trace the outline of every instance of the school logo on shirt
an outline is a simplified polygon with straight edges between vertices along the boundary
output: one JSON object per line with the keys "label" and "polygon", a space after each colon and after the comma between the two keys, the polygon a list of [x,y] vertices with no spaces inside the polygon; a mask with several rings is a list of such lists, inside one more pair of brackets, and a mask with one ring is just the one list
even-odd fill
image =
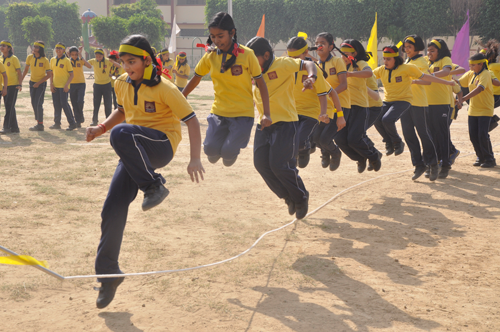
{"label": "school logo on shirt", "polygon": [[434,72],[438,72],[440,69],[440,67],[434,67]]}
{"label": "school logo on shirt", "polygon": [[79,63],[78,62],[77,67],[81,67],[81,64]]}
{"label": "school logo on shirt", "polygon": [[233,76],[238,76],[242,74],[243,72],[242,66],[240,65],[233,65],[231,68],[231,72]]}
{"label": "school logo on shirt", "polygon": [[64,64],[60,64],[59,66],[60,68],[64,68]]}
{"label": "school logo on shirt", "polygon": [[45,65],[43,63],[39,63],[39,67],[43,67]]}
{"label": "school logo on shirt", "polygon": [[7,66],[9,66],[10,68],[11,63],[9,62],[8,61]]}
{"label": "school logo on shirt", "polygon": [[331,76],[334,75],[336,75],[337,74],[336,69],[336,68],[331,67],[329,71]]}
{"label": "school logo on shirt", "polygon": [[276,72],[277,71],[273,71],[273,72],[268,73],[268,76],[269,80],[273,80],[278,78],[278,76]]}
{"label": "school logo on shirt", "polygon": [[145,112],[148,113],[155,113],[156,111],[155,102],[151,102],[145,101]]}
{"label": "school logo on shirt", "polygon": [[396,82],[402,82],[403,80],[402,81],[402,76],[398,76],[394,79],[396,79]]}

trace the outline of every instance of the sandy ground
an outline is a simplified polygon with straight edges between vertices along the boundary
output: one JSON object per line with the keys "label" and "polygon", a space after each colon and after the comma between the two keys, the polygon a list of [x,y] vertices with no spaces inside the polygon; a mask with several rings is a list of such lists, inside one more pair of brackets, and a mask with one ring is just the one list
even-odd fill
{"label": "sandy ground", "polygon": [[[282,231],[270,234],[250,254],[230,263],[198,271],[125,279],[111,305],[103,310],[96,309],[94,286],[100,286],[94,279],[61,282],[29,266],[0,266],[0,331],[300,331],[498,331],[500,327],[500,273],[498,216],[500,212],[499,168],[488,170],[472,167],[475,157],[468,138],[466,110],[452,126],[452,140],[462,152],[448,179],[430,183],[427,179],[411,182],[411,171],[397,174],[391,173],[412,169],[409,153],[383,158],[381,171],[358,174],[354,163],[344,156],[340,167],[335,173],[321,168],[319,153],[312,155],[310,165],[299,172],[311,194],[310,209],[316,208],[344,189],[367,180],[373,180],[345,193],[314,215]],[[0,136],[0,174],[3,185],[0,189],[0,244],[17,252],[48,261],[51,269],[63,275],[94,274],[93,265],[100,234],[100,211],[118,159],[108,142],[109,133],[90,144],[84,143],[84,129],[72,132],[48,130],[40,133],[29,132],[27,128],[35,124],[26,85],[16,106],[21,130],[20,135]],[[230,168],[205,162],[206,180],[199,185],[191,183],[186,170],[189,154],[188,140],[184,139],[173,162],[162,170],[171,194],[162,205],[146,213],[140,210],[141,194],[131,206],[120,259],[123,272],[136,272],[183,268],[222,260],[244,251],[263,233],[292,221],[284,203],[272,194],[253,167],[251,147],[243,150],[236,164]],[[204,135],[213,94],[211,82],[203,82],[189,98],[200,119]],[[88,81],[85,110],[86,124],[91,123],[92,81]],[[52,123],[52,102],[48,93],[45,104],[46,128]],[[368,133],[382,150],[381,138],[372,127]],[[500,133],[499,128],[492,133],[492,144],[500,144]]]}

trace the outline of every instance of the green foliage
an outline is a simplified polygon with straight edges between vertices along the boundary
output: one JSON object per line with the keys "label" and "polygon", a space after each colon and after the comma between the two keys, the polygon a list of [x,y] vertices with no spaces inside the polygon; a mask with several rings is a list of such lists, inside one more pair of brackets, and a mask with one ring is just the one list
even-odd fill
{"label": "green foliage", "polygon": [[6,23],[6,17],[7,7],[3,6],[0,6],[0,40],[4,40],[8,39],[8,31]]}
{"label": "green foliage", "polygon": [[23,31],[20,28],[22,24],[22,20],[27,17],[33,17],[39,15],[39,11],[37,7],[33,4],[29,3],[14,3],[9,6],[7,10],[6,21],[6,26],[8,27],[9,35],[9,39],[14,45],[21,46],[28,46],[29,42],[25,39]]}
{"label": "green foliage", "polygon": [[479,34],[482,38],[483,42],[485,42],[490,39],[495,39],[500,40],[500,7],[497,0],[483,0],[483,5],[484,7],[480,14],[480,25],[477,29]]}
{"label": "green foliage", "polygon": [[161,48],[163,41],[166,35],[166,31],[164,21],[160,20],[160,19],[148,16],[147,14],[142,13],[133,15],[128,21],[128,30],[129,34],[142,34],[146,36],[151,45],[157,48]]}
{"label": "green foliage", "polygon": [[44,41],[46,45],[49,45],[53,38],[52,19],[49,17],[42,17],[38,15],[34,17],[27,17],[22,20],[22,30],[24,34],[25,39],[31,44],[38,40]]}
{"label": "green foliage", "polygon": [[112,14],[127,20],[133,16],[137,14],[145,14],[151,18],[162,19],[162,13],[157,4],[155,0],[139,0],[141,1],[129,4],[122,4],[118,6],[111,7],[111,12]]}
{"label": "green foliage", "polygon": [[125,38],[128,34],[128,22],[127,20],[117,16],[112,16],[108,17],[104,16],[100,16],[95,18],[91,21],[93,34],[96,36],[97,40],[107,48],[112,49],[119,49],[120,41]]}
{"label": "green foliage", "polygon": [[78,5],[75,3],[68,4],[65,0],[50,0],[40,3],[38,6],[41,15],[52,18],[54,34],[54,42],[62,42],[68,45],[77,45],[81,36],[81,22]]}

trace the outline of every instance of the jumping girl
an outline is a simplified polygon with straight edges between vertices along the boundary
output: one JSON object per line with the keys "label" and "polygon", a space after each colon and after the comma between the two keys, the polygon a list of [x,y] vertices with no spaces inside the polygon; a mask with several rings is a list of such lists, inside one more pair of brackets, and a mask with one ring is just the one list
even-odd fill
{"label": "jumping girl", "polygon": [[74,77],[71,83],[70,92],[70,98],[74,114],[76,125],[77,128],[81,128],[81,125],[84,121],[84,116],[83,112],[86,87],[86,83],[84,75],[83,67],[91,68],[91,65],[82,57],[81,51],[83,48],[81,45],[78,49],[75,45],[69,48],[69,55],[71,63],[73,69]]}
{"label": "jumping girl", "polygon": [[[166,48],[160,52],[159,57],[160,60],[162,64],[162,68],[168,70],[171,74],[174,65],[174,60],[170,59],[170,55],[168,49]],[[173,83],[174,83],[174,77],[172,74],[169,78],[166,74],[162,73],[162,76]]]}
{"label": "jumping girl", "polygon": [[264,114],[260,123],[262,129],[272,124],[269,111],[269,96],[259,63],[253,51],[246,47],[238,44],[234,23],[230,15],[224,12],[220,12],[214,16],[209,25],[209,37],[207,41],[208,46],[215,44],[216,48],[209,48],[207,52],[196,66],[194,76],[183,90],[183,94],[187,97],[192,90],[199,84],[203,76],[210,73],[214,85],[215,97],[211,112],[208,118],[208,127],[204,144],[204,150],[210,162],[215,163],[222,157],[225,166],[230,166],[234,164],[242,148],[247,147],[254,121],[254,110],[251,79],[253,78],[260,92],[263,104]]}
{"label": "jumping girl", "polygon": [[[333,36],[327,32],[323,32],[317,35],[315,42],[319,59],[318,63],[322,70],[327,75],[326,80],[337,94],[340,101],[341,108],[337,108],[335,113],[332,112],[332,117],[330,123],[320,122],[313,134],[313,141],[321,148],[321,164],[323,168],[329,167],[332,172],[339,167],[342,154],[340,150],[333,140],[338,131],[345,127],[345,123],[344,114],[348,113],[351,107],[350,95],[348,90],[346,65],[341,58],[332,55],[333,48],[340,51],[335,45]],[[330,100],[328,100],[329,109],[333,106]]]}
{"label": "jumping girl", "polygon": [[[377,79],[381,79],[385,89],[385,94],[382,109],[383,118],[382,121],[384,128],[392,142],[396,141],[396,134],[395,123],[405,112],[410,114],[409,120],[405,124],[413,130],[413,123],[410,108],[415,96],[413,95],[412,84],[414,79],[444,84],[452,86],[456,82],[443,80],[424,73],[416,66],[412,64],[404,64],[402,59],[396,46],[388,46],[383,48],[383,54],[384,66],[379,67],[374,70],[374,74]],[[412,154],[412,161],[415,167],[415,171],[412,179],[416,180],[427,170],[422,159],[418,160],[416,156],[420,154],[420,146],[416,152],[410,150]],[[434,156],[428,156],[433,158],[429,162],[433,171],[431,180],[436,180],[437,176],[437,160],[434,152]],[[423,111],[423,109],[415,111],[415,118],[419,117],[419,121],[423,121],[425,126],[425,118],[418,111]],[[398,154],[396,149],[395,154]]]}
{"label": "jumping girl", "polygon": [[490,139],[489,132],[490,120],[494,113],[494,104],[492,78],[489,70],[487,57],[481,53],[471,56],[469,62],[471,70],[462,76],[459,80],[462,87],[468,87],[470,92],[463,97],[463,101],[471,100],[468,111],[469,135],[477,156],[476,162],[472,166],[480,166],[483,168],[491,168],[496,166],[496,162],[494,156]]}
{"label": "jumping girl", "polygon": [[366,125],[368,114],[368,93],[366,79],[372,77],[373,73],[370,66],[365,62],[369,60],[369,56],[359,41],[351,39],[347,39],[341,45],[342,57],[347,69],[347,80],[351,101],[351,109],[346,118],[346,128],[338,132],[335,138],[335,142],[350,159],[356,161],[358,165],[358,172],[361,173],[366,169],[366,162],[369,161],[375,171],[379,171],[381,167],[381,154],[370,142],[366,136]]}
{"label": "jumping girl", "polygon": [[22,90],[22,79],[21,66],[18,58],[14,55],[12,45],[8,40],[4,40],[0,42],[0,51],[2,55],[0,59],[5,68],[7,76],[5,83],[7,87],[7,93],[4,97],[4,102],[6,110],[3,127],[0,131],[0,134],[19,133],[19,130],[15,106],[17,100],[18,92]]}
{"label": "jumping girl", "polygon": [[111,61],[105,57],[103,49],[95,49],[95,58],[89,60],[88,62],[94,69],[95,82],[93,86],[93,106],[94,104],[93,117],[91,126],[96,126],[98,122],[99,112],[102,99],[104,102],[105,114],[106,118],[111,114],[112,108],[112,90],[110,72],[112,65]]}
{"label": "jumping girl", "polygon": [[[450,155],[450,137],[449,122],[451,114],[451,97],[449,88],[446,85],[433,83],[425,86],[429,106],[428,111],[428,123],[430,126],[431,135],[435,144],[439,160],[443,162],[438,177],[443,179],[447,177],[451,168]],[[452,69],[451,53],[443,39],[433,39],[428,45],[428,63],[430,75],[451,81],[451,77],[450,73]]]}
{"label": "jumping girl", "polygon": [[[298,116],[298,130],[297,132],[299,141],[298,152],[298,167],[303,168],[309,164],[312,135],[317,127],[320,120],[329,123],[329,118],[333,118],[333,103],[330,110],[331,114],[327,114],[328,106],[328,95],[333,92],[337,105],[340,109],[340,102],[335,92],[327,82],[322,71],[319,76],[314,77],[314,87],[310,90],[303,91],[303,82],[309,78],[309,72],[303,69],[294,75],[295,80],[294,93],[296,109]],[[303,37],[294,37],[289,40],[287,47],[288,56],[294,58],[302,60],[313,61],[308,55],[308,47],[307,43]]]}
{"label": "jumping girl", "polygon": [[173,72],[175,75],[175,83],[180,91],[182,92],[185,87],[187,84],[189,77],[190,71],[190,67],[187,61],[187,57],[185,52],[181,52],[177,55],[176,60],[176,62],[173,68]]}
{"label": "jumping girl", "polygon": [[108,57],[111,62],[112,60],[113,65],[111,67],[110,72],[111,82],[111,86],[113,105],[114,109],[118,108],[117,107],[116,95],[115,93],[114,84],[117,78],[123,74],[125,73],[125,72],[122,67],[118,64],[119,61],[118,56],[118,52],[114,51],[111,51],[109,57]]}
{"label": "jumping girl", "polygon": [[34,111],[35,119],[38,123],[34,126],[29,128],[30,131],[44,131],[43,118],[43,106],[47,81],[52,76],[52,72],[50,68],[50,62],[45,56],[45,45],[41,40],[34,43],[32,54],[29,55],[26,60],[26,65],[21,82],[23,81],[30,69],[31,69],[31,73],[29,85],[30,85],[30,91],[31,103]]}
{"label": "jumping girl", "polygon": [[[305,61],[299,58],[283,57],[275,57],[271,46],[265,38],[255,37],[248,42],[246,46],[253,50],[263,70],[263,76],[269,91],[270,104],[273,114],[273,124],[265,128],[257,125],[254,142],[254,165],[272,191],[288,205],[288,210],[291,215],[295,214],[297,219],[302,219],[307,215],[309,194],[304,185],[296,167],[296,157],[299,145],[299,117],[295,108],[294,97],[295,74],[300,73],[304,68],[307,73],[306,79],[299,78],[303,90],[313,88],[317,71],[315,64],[310,61]],[[261,118],[265,115],[261,95],[259,89],[254,89],[254,100]],[[320,117],[324,120],[327,116],[325,104],[324,112]]]}
{"label": "jumping girl", "polygon": [[[161,78],[161,73],[157,69],[159,65],[146,38],[140,35],[132,35],[122,41],[119,51],[119,55],[126,73],[118,78],[115,85],[119,107],[100,125],[87,128],[87,141],[91,141],[111,129],[110,142],[120,159],[109,188],[102,212],[101,236],[95,264],[96,274],[121,274],[118,259],[129,206],[136,196],[139,189],[144,192],[143,211],[148,210],[160,204],[170,192],[164,187],[166,180],[154,170],[166,166],[172,159],[181,138],[181,120],[187,125],[190,141],[191,158],[187,169],[193,182],[203,178],[204,170],[200,160],[201,135],[199,123],[191,107],[182,94],[171,84]],[[117,287],[123,282],[124,278],[109,279],[103,278],[97,281],[102,283],[96,303],[98,308],[104,308],[113,300]]]}

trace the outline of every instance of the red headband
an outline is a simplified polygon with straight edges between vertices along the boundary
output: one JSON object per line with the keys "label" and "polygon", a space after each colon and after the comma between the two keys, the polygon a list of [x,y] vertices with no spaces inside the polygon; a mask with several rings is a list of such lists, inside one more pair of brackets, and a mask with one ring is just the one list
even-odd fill
{"label": "red headband", "polygon": [[383,52],[388,53],[398,53],[392,49],[393,48],[387,47],[383,49]]}

